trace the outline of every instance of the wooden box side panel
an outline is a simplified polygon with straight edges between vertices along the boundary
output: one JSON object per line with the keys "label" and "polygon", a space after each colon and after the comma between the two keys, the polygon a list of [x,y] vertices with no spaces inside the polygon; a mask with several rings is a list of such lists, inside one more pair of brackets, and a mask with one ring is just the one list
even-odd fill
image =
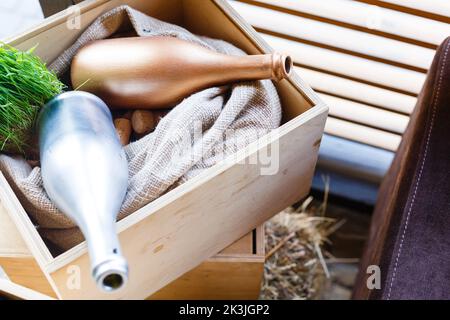
{"label": "wooden box side panel", "polygon": [[10,280],[17,284],[40,292],[47,295],[54,297],[56,296],[47,278],[28,248],[20,232],[2,204],[0,204],[0,266]]}
{"label": "wooden box side panel", "polygon": [[[123,250],[132,270],[127,287],[121,293],[105,295],[98,291],[90,277],[88,256],[84,247],[81,256],[72,261],[67,260],[55,270],[49,271],[63,298],[130,298],[143,299],[193,268],[272,216],[294,202],[307,195],[311,182],[327,112],[325,107],[311,109],[301,117],[295,119],[285,126],[277,145],[279,157],[278,170],[275,175],[261,175],[260,165],[236,164],[228,168],[226,163],[213,167],[183,185],[161,197],[119,223],[128,225],[119,235]],[[83,272],[81,280],[82,292],[66,289],[67,269],[69,265],[78,265]],[[257,147],[253,144],[237,155],[245,154],[249,149],[247,160],[251,157],[257,157]],[[217,175],[211,172],[218,171]]]}
{"label": "wooden box side panel", "polygon": [[47,278],[33,257],[29,256],[30,257],[0,257],[0,265],[10,280],[16,284],[33,290],[48,296],[56,298],[56,295]]}
{"label": "wooden box side panel", "polygon": [[7,212],[0,200],[0,257],[9,257],[13,256],[22,257],[30,256],[31,254],[21,234],[18,230],[15,224]]}
{"label": "wooden box side panel", "polygon": [[187,272],[152,295],[147,299],[168,300],[178,299],[195,300],[220,299],[230,300],[243,299],[257,299],[259,295],[265,260],[264,252],[259,249],[264,246],[264,225],[257,228],[229,246],[213,257],[207,260],[192,270]]}
{"label": "wooden box side panel", "polygon": [[204,300],[208,299],[215,300],[240,300],[257,299],[259,295],[264,266],[264,262],[232,262],[206,261],[199,266],[185,274],[176,280],[155,293],[149,299],[155,300],[171,299],[196,300]]}
{"label": "wooden box side panel", "polygon": [[53,298],[48,296],[19,285],[12,282],[4,279],[0,279],[0,297],[6,297],[7,299],[18,300],[50,300]]}
{"label": "wooden box side panel", "polygon": [[216,256],[227,255],[239,254],[244,255],[253,255],[254,243],[254,231],[248,233],[238,240],[234,242],[230,245],[217,254]]}
{"label": "wooden box side panel", "polygon": [[[11,238],[2,240],[5,246],[9,246],[17,244],[21,251],[25,251],[21,243],[21,241],[25,242],[27,251],[28,249],[42,268],[52,260],[51,254],[25,210],[9,184],[1,172],[0,173],[0,215],[5,222],[11,221],[15,224],[13,229],[8,229],[6,236],[11,236]],[[20,235],[21,239],[19,240],[18,234]],[[7,250],[3,247],[3,251]]]}

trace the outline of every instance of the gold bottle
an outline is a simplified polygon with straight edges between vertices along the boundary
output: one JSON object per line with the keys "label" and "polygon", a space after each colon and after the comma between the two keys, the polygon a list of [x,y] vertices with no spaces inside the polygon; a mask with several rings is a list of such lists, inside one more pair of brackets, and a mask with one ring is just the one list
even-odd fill
{"label": "gold bottle", "polygon": [[271,79],[276,81],[280,81],[288,76],[292,68],[292,62],[290,57],[276,53],[263,55],[233,56],[218,53],[193,43],[171,37],[133,37],[93,41],[81,49],[73,59],[71,67],[71,78],[73,87],[93,93],[101,98],[111,107],[150,109],[163,108],[173,106],[187,96],[204,88],[245,80]]}

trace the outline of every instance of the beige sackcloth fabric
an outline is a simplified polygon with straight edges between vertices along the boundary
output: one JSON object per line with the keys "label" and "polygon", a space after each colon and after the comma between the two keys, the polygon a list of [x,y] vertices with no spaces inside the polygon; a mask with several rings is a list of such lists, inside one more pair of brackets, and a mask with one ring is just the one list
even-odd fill
{"label": "beige sackcloth fabric", "polygon": [[[129,183],[126,197],[119,214],[119,219],[123,218],[160,196],[175,186],[189,179],[223,159],[223,155],[229,155],[271,130],[279,126],[281,119],[281,108],[277,91],[270,80],[237,83],[232,85],[207,89],[187,97],[161,120],[154,132],[125,147],[129,168]],[[0,155],[0,169],[11,185],[22,204],[43,237],[65,250],[84,240],[83,236],[74,223],[57,209],[48,198],[43,186],[40,168],[36,167],[32,169],[23,158]],[[126,6],[120,6],[100,16],[80,37],[73,45],[59,56],[49,67],[60,76],[69,69],[72,58],[80,47],[92,40],[110,37],[120,32],[134,31],[138,36],[169,36],[184,39],[223,53],[234,55],[244,55],[241,50],[224,41],[197,36],[178,26],[160,21]]]}

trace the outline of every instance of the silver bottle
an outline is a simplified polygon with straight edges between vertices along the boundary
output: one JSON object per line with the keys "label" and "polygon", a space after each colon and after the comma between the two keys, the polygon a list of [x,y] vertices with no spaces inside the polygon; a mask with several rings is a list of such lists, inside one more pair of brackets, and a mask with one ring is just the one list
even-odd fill
{"label": "silver bottle", "polygon": [[91,263],[93,277],[99,287],[105,291],[114,291],[125,285],[128,275],[128,265],[121,253],[115,226],[116,217],[125,196],[127,188],[128,172],[126,157],[115,130],[109,109],[101,99],[92,94],[80,91],[73,91],[60,94],[47,103],[39,114],[38,123],[41,167],[44,186],[49,197],[59,210],[71,218],[80,228],[87,242]]}

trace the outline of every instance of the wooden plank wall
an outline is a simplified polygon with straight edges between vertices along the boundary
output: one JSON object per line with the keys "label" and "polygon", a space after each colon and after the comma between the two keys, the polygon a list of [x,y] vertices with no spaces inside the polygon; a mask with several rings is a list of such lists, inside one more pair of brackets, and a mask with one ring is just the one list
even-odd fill
{"label": "wooden plank wall", "polygon": [[330,108],[330,115],[325,130],[328,134],[383,149],[395,152],[409,120],[409,116],[413,109],[438,45],[450,34],[450,0],[386,0],[382,1],[368,0],[232,0],[231,5],[262,34],[264,39],[277,50],[290,54],[293,58],[297,72],[317,91]]}

